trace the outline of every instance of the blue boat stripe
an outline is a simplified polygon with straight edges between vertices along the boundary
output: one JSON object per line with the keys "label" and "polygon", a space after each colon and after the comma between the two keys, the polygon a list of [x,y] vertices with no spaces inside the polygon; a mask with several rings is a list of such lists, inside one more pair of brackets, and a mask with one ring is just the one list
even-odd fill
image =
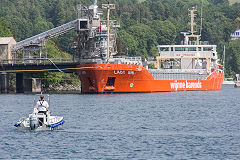
{"label": "blue boat stripe", "polygon": [[53,128],[63,124],[63,123],[66,121],[62,120],[61,121],[55,124],[48,125],[48,127],[52,127]]}

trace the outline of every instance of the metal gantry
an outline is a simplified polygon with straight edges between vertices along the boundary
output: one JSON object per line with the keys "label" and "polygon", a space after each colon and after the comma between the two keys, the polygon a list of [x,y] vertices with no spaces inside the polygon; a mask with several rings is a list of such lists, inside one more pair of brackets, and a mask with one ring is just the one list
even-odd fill
{"label": "metal gantry", "polygon": [[12,47],[12,51],[15,52],[29,46],[34,45],[39,45],[44,42],[50,39],[65,33],[72,29],[77,28],[77,24],[78,20],[75,20],[68,23],[64,24],[60,26],[47,31],[34,36],[21,41],[16,43],[17,44]]}

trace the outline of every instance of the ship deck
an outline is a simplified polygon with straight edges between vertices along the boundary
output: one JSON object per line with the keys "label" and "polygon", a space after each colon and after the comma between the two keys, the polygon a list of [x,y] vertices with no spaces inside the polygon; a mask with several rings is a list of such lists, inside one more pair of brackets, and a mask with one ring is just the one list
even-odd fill
{"label": "ship deck", "polygon": [[209,75],[205,69],[148,69],[148,70],[152,75],[154,78],[154,80],[205,80]]}

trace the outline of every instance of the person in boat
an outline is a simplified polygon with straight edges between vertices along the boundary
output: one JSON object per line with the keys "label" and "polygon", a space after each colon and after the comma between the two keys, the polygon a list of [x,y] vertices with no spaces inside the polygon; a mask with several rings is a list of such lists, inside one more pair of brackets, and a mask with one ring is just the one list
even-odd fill
{"label": "person in boat", "polygon": [[42,94],[40,95],[40,99],[41,100],[37,101],[36,107],[38,111],[38,113],[42,113],[46,114],[47,110],[48,112],[49,106],[48,102],[44,100],[44,95]]}

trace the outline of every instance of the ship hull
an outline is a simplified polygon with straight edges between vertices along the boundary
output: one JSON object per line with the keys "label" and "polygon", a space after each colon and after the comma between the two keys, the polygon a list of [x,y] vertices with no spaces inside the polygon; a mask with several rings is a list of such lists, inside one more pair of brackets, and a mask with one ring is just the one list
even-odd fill
{"label": "ship hull", "polygon": [[224,73],[214,72],[208,76],[205,80],[155,80],[153,76],[149,72],[147,69],[140,65],[116,64],[87,64],[83,65],[78,65],[77,69],[79,72],[79,77],[81,81],[81,93],[133,93],[156,92],[183,91],[214,90],[220,90],[221,88],[224,77]]}

